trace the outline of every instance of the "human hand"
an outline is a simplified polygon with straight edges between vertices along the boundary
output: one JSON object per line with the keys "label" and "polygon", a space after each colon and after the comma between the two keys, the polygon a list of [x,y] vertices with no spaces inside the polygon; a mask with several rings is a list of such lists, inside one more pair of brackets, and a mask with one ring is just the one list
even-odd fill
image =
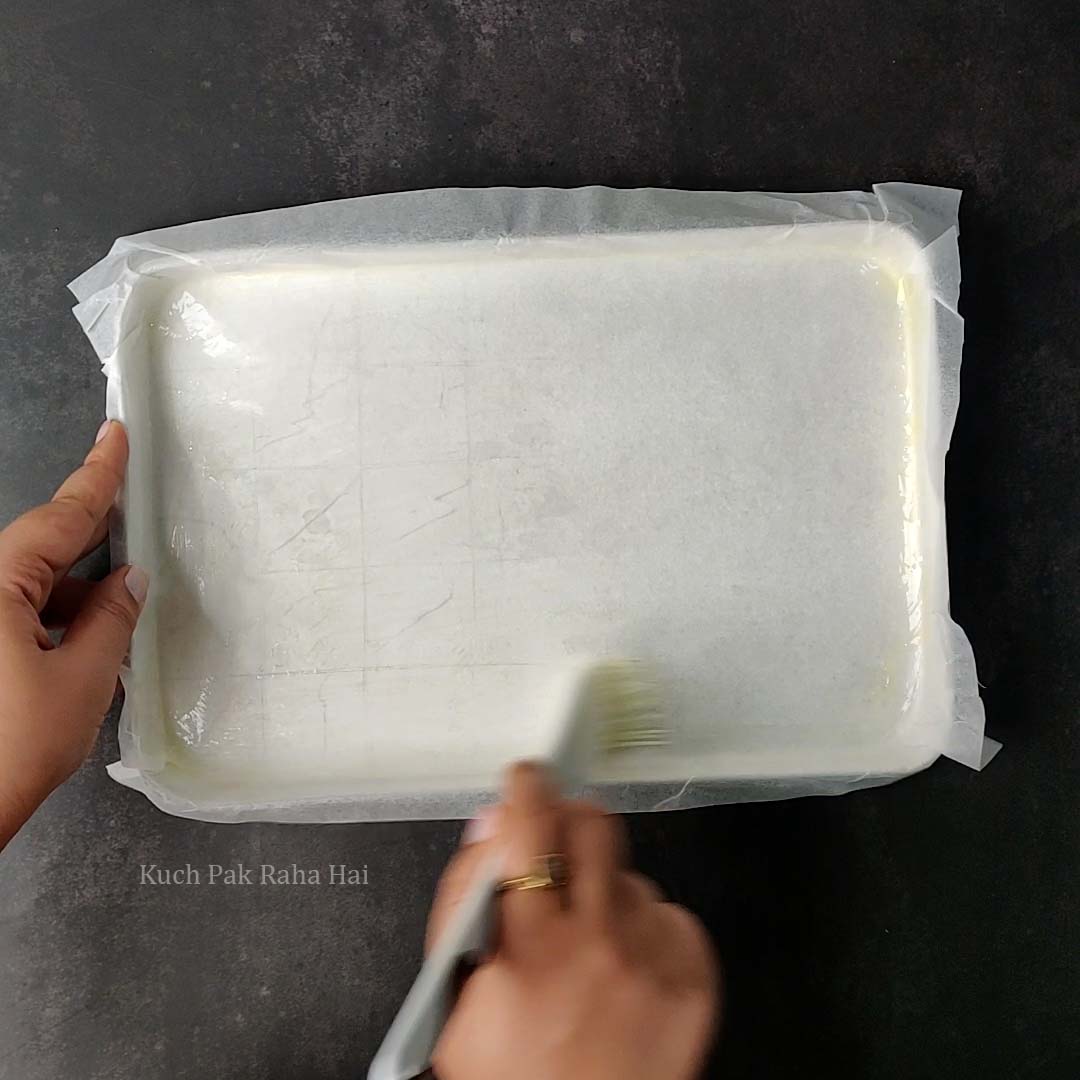
{"label": "human hand", "polygon": [[505,878],[529,874],[537,856],[564,851],[570,880],[564,888],[509,891],[499,896],[499,924],[493,956],[469,975],[436,1048],[433,1065],[440,1080],[549,1080],[689,1080],[699,1074],[719,1019],[719,973],[711,944],[701,923],[687,910],[663,901],[654,883],[626,868],[622,821],[587,803],[559,799],[542,767],[518,764],[508,774],[503,805],[478,821],[490,835],[471,843],[468,829],[463,846],[443,874],[429,919],[429,950],[493,851],[503,852]]}
{"label": "human hand", "polygon": [[[30,510],[0,532],[0,849],[51,791],[76,769],[89,753],[116,689],[117,676],[148,589],[147,575],[137,567],[122,567],[97,584],[67,576],[73,564],[99,546],[107,534],[107,514],[123,481],[128,452],[127,436],[120,422],[106,422],[82,466],[67,479],[49,503]],[[61,644],[54,648],[47,629],[66,628]]]}

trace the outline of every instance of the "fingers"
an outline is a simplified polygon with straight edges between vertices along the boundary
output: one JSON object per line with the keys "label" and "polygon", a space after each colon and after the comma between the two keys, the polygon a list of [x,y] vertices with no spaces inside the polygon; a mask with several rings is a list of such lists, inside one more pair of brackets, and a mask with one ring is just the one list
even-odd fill
{"label": "fingers", "polygon": [[634,872],[625,872],[620,875],[619,886],[619,893],[621,905],[626,908],[641,908],[654,904],[664,903],[665,899],[662,892],[655,882],[641,874]]}
{"label": "fingers", "polygon": [[56,580],[66,574],[71,565],[104,537],[105,519],[122,483],[128,452],[127,438],[122,425],[114,421],[105,426],[81,467],[69,476],[49,503],[31,510],[19,518],[0,534],[0,584],[19,593],[40,613]]}
{"label": "fingers", "polygon": [[118,570],[93,587],[70,626],[57,653],[69,676],[89,697],[88,705],[104,714],[112,697],[117,676],[147,594],[148,582],[145,572],[136,567],[128,567]]}
{"label": "fingers", "polygon": [[88,541],[76,558],[73,562],[78,562],[96,550],[104,541],[108,535],[109,531],[109,527],[108,512],[101,520]]}
{"label": "fingers", "polygon": [[[429,952],[434,946],[460,904],[466,897],[474,879],[486,861],[491,859],[491,846],[490,837],[496,834],[498,827],[497,820],[499,813],[497,808],[486,808],[475,818],[469,822],[462,837],[461,846],[445,869],[438,883],[429,915],[425,939],[425,952]],[[478,828],[478,823],[483,823],[482,828]]]}
{"label": "fingers", "polygon": [[639,931],[645,939],[639,943],[652,956],[658,976],[674,988],[707,986],[715,993],[719,991],[721,984],[718,959],[712,941],[699,919],[684,907],[673,903],[663,903],[651,908],[643,929]]}
{"label": "fingers", "polygon": [[48,629],[66,628],[74,619],[95,587],[95,582],[66,575],[56,583],[41,614],[41,621]]}
{"label": "fingers", "polygon": [[53,496],[53,502],[68,504],[83,512],[93,524],[86,533],[83,545],[71,552],[76,555],[110,508],[122,483],[128,455],[127,437],[123,425],[116,421],[106,421],[99,433],[97,440],[87,455],[82,466],[68,477]]}
{"label": "fingers", "polygon": [[505,781],[504,801],[498,809],[473,823],[468,835],[483,835],[484,842],[465,845],[445,872],[429,922],[428,947],[436,939],[484,860],[490,858],[496,843],[501,856],[503,879],[534,874],[538,856],[563,852],[568,862],[569,880],[565,889],[536,888],[504,891],[500,898],[500,951],[511,959],[549,951],[551,938],[544,932],[571,912],[575,921],[606,932],[633,916],[634,920],[663,903],[661,891],[647,878],[626,869],[626,835],[621,819],[590,803],[561,800],[545,768],[527,762],[510,768]]}
{"label": "fingers", "polygon": [[[560,800],[545,768],[531,763],[521,763],[511,767],[506,776],[501,823],[500,840],[503,851],[505,877],[511,878],[534,873],[536,857],[559,852],[561,839]],[[505,891],[500,900],[500,943],[509,955],[526,954],[532,949],[543,948],[541,933],[544,926],[563,912],[558,889],[537,889]]]}
{"label": "fingers", "polygon": [[570,873],[569,887],[571,907],[585,921],[597,926],[607,925],[613,919],[619,899],[620,871],[624,861],[624,839],[621,822],[598,807],[587,803],[574,803],[567,811],[567,855]]}
{"label": "fingers", "polygon": [[655,883],[643,875],[627,868],[626,836],[622,819],[588,803],[569,802],[566,809],[567,854],[570,865],[570,894],[572,911],[586,923],[597,929],[608,928],[626,915],[642,912],[653,905],[664,903],[664,895]]}

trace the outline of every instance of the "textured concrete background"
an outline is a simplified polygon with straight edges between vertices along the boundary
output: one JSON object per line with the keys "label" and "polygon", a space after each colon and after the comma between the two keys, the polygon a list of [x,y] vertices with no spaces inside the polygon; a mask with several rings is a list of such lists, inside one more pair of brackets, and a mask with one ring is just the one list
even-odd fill
{"label": "textured concrete background", "polygon": [[[63,285],[104,253],[114,236],[188,220],[371,192],[453,184],[602,184],[818,190],[900,179],[962,186],[967,341],[963,404],[948,470],[954,610],[976,645],[992,732],[1007,748],[981,777],[946,762],[897,786],[846,797],[645,817],[630,823],[640,865],[707,920],[727,963],[730,998],[725,1039],[711,1070],[727,1077],[1075,1077],[1080,1074],[1078,939],[1080,824],[1080,445],[1077,313],[1080,308],[1080,33],[1071,4],[957,2],[761,4],[428,0],[280,3],[255,0],[6,0],[0,11],[0,520],[45,497],[82,455],[102,415],[103,386]],[[93,761],[51,799],[0,860],[0,1078],[62,1078],[346,1078],[359,1076],[413,975],[428,896],[458,829],[442,823],[340,827],[212,826],[168,818],[103,775],[115,752],[113,717]],[[140,888],[138,863],[366,863],[368,888]]]}

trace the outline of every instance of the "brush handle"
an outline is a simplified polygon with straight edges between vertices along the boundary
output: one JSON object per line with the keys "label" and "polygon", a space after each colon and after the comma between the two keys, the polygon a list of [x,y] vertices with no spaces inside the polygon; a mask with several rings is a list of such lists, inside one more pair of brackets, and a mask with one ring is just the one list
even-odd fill
{"label": "brush handle", "polygon": [[489,951],[494,921],[494,903],[498,879],[498,859],[493,859],[478,876],[436,946],[428,956],[369,1068],[367,1080],[411,1080],[426,1073],[430,1066],[432,1054],[454,1003],[455,984],[463,961],[478,961]]}

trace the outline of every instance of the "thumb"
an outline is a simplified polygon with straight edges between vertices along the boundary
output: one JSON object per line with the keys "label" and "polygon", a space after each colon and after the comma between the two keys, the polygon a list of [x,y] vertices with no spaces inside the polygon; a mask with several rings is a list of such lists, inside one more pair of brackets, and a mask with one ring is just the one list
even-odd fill
{"label": "thumb", "polygon": [[112,697],[120,667],[129,647],[132,635],[147,595],[149,583],[148,575],[139,567],[129,566],[118,569],[96,585],[90,592],[65,634],[59,650],[75,677],[80,680],[88,692],[104,699],[103,712]]}

